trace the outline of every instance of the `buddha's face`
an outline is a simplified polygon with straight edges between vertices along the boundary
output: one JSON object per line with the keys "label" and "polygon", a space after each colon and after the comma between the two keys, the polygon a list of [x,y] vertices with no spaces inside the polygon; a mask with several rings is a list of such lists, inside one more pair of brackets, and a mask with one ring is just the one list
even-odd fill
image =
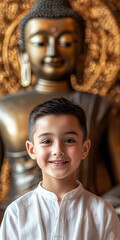
{"label": "buddha's face", "polygon": [[28,54],[32,69],[35,74],[38,78],[42,78],[48,80],[62,80],[69,76],[72,72],[73,74],[78,59],[78,55],[80,55],[81,47],[81,32],[80,27],[76,20],[71,18],[51,19],[42,19],[38,18],[29,20],[25,27],[25,35],[26,51]]}

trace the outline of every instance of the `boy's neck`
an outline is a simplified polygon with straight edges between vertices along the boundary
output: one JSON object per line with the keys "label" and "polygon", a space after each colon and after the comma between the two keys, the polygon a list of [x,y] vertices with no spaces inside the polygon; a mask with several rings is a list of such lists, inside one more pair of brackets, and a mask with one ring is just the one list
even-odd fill
{"label": "boy's neck", "polygon": [[78,187],[78,184],[76,180],[76,175],[74,179],[73,178],[69,179],[71,178],[61,179],[55,179],[51,177],[51,179],[49,178],[48,180],[47,178],[43,176],[43,180],[42,187],[47,190],[51,192],[55,193],[58,198],[58,200],[59,206],[61,202],[64,195],[68,192],[69,192]]}

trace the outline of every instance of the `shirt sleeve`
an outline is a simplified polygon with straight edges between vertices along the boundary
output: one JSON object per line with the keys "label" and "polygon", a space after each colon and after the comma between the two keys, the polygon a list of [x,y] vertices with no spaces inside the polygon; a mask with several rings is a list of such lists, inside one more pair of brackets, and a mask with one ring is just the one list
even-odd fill
{"label": "shirt sleeve", "polygon": [[103,239],[104,240],[120,240],[120,222],[116,213],[114,210],[114,209],[111,208],[111,211],[109,212],[107,222],[105,228],[105,233]]}
{"label": "shirt sleeve", "polygon": [[5,213],[1,224],[0,233],[0,240],[19,240],[18,229],[18,222],[17,217],[15,213],[16,212],[11,211],[11,210],[8,206],[8,208]]}

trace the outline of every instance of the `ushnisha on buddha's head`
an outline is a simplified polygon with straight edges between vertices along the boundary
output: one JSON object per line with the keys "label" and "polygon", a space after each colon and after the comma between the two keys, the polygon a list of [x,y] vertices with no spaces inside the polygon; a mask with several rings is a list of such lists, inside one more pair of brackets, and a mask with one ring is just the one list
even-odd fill
{"label": "ushnisha on buddha's head", "polygon": [[78,63],[80,66],[80,56],[84,54],[84,36],[85,26],[84,21],[78,13],[72,8],[67,0],[37,0],[34,5],[30,12],[27,13],[22,20],[20,26],[20,39],[19,43],[20,49],[20,53],[22,60],[22,64],[30,63],[33,73],[36,75],[37,79],[43,79],[53,81],[59,81],[68,80],[71,74],[78,72]]}

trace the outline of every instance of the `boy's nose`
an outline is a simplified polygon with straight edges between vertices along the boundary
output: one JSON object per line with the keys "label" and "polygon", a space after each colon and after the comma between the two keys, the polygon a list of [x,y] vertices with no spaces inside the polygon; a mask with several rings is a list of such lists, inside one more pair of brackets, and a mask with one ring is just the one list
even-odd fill
{"label": "boy's nose", "polygon": [[64,156],[64,152],[59,152],[56,151],[52,152],[52,155],[57,157],[61,157]]}
{"label": "boy's nose", "polygon": [[58,143],[55,143],[53,150],[52,148],[53,152],[52,150],[52,155],[57,157],[61,157],[65,155],[63,147],[61,142],[56,142]]}

